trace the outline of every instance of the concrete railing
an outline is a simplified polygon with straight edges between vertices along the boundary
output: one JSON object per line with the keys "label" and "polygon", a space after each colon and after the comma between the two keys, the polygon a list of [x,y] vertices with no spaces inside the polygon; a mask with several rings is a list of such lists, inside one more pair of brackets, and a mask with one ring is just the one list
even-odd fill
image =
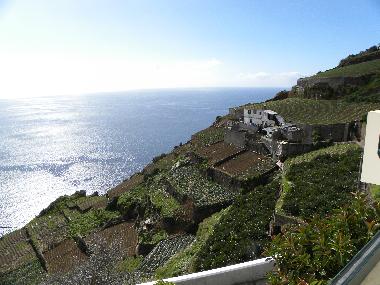
{"label": "concrete railing", "polygon": [[[273,270],[275,262],[272,258],[264,258],[260,259],[238,264],[206,271],[165,279],[163,281],[171,282],[182,285],[210,285],[214,284],[221,285],[229,285],[245,283],[259,285],[266,284],[266,274]],[[151,285],[155,284],[155,280],[154,282],[143,283],[139,285]]]}

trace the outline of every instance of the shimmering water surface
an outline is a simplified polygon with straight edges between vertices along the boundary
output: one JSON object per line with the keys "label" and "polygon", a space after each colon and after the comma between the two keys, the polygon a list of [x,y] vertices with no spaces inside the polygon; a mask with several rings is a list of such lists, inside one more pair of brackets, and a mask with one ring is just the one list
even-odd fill
{"label": "shimmering water surface", "polygon": [[72,193],[78,190],[86,190],[88,194],[96,191],[103,193],[146,165],[155,156],[164,152],[168,152],[175,146],[190,139],[191,134],[210,125],[217,115],[227,114],[229,107],[256,101],[262,101],[273,96],[278,89],[260,89],[256,88],[232,89],[223,89],[138,91],[133,92],[64,97],[51,97],[20,100],[0,100],[0,236],[11,229],[3,227],[17,228],[24,225],[59,196]]}

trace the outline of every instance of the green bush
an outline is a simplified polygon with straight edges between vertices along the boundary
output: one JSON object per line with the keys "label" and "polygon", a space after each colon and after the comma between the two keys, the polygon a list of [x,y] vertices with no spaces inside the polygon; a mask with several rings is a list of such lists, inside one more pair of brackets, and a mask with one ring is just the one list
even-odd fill
{"label": "green bush", "polygon": [[279,182],[276,180],[265,186],[260,186],[247,194],[241,196],[234,202],[226,213],[221,218],[219,222],[215,227],[213,232],[201,249],[199,256],[195,263],[196,270],[205,270],[242,262],[257,257],[260,253],[260,249],[263,244],[268,241],[268,233],[269,225],[275,206],[276,195],[278,194]]}
{"label": "green bush", "polygon": [[146,205],[148,200],[148,189],[143,185],[139,185],[128,191],[122,194],[119,198],[117,202],[117,207],[120,212],[124,215],[129,215],[134,209],[139,208],[145,208]]}
{"label": "green bush", "polygon": [[334,211],[334,213],[326,218],[315,217],[307,224],[291,227],[282,235],[276,236],[264,253],[268,256],[274,256],[279,269],[274,273],[270,274],[270,283],[274,285],[297,284],[311,284],[311,282],[317,282],[314,284],[327,284],[328,280],[336,275],[352,258],[373,236],[379,230],[380,214],[380,208],[378,203],[374,208],[369,206],[364,194],[356,194],[350,204]]}
{"label": "green bush", "polygon": [[376,75],[378,76],[373,76],[369,83],[363,86],[362,86],[352,93],[344,98],[346,102],[364,102],[379,103],[380,101],[380,75]]}
{"label": "green bush", "polygon": [[205,219],[202,223],[200,223],[198,228],[195,241],[187,248],[171,257],[164,265],[156,270],[156,278],[166,278],[173,277],[189,273],[195,272],[195,262],[200,251],[213,231],[215,227],[219,222],[221,218],[228,210],[227,208],[214,214],[210,217]]}
{"label": "green bush", "polygon": [[288,214],[305,218],[310,218],[314,215],[323,215],[347,203],[352,197],[351,192],[355,192],[357,188],[357,180],[359,176],[359,168],[361,156],[361,151],[360,147],[353,145],[337,145],[319,150],[311,153],[296,157],[296,158],[285,163],[285,177],[288,184],[285,188],[287,191],[283,195],[283,200],[282,209]]}

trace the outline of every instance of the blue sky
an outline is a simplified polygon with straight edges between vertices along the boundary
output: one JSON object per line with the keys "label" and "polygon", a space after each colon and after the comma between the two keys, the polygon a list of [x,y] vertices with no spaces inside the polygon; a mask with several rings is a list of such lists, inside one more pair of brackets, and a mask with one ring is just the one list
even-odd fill
{"label": "blue sky", "polygon": [[335,66],[341,58],[349,54],[358,52],[380,42],[380,0],[343,1],[339,0],[256,1],[162,0],[44,0],[24,0],[0,1],[0,79],[0,97],[73,94],[146,88],[208,87],[215,86],[278,86],[289,87],[295,83],[298,77],[312,74]]}

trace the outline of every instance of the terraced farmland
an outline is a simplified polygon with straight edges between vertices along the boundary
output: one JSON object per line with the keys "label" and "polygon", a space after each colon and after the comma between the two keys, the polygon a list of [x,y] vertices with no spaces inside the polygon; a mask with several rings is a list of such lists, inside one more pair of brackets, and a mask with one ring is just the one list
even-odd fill
{"label": "terraced farmland", "polygon": [[166,186],[161,183],[153,183],[149,185],[149,198],[154,207],[158,209],[163,217],[175,217],[181,207],[177,200],[173,197],[166,191]]}
{"label": "terraced farmland", "polygon": [[358,186],[359,168],[362,149],[355,144],[339,144],[302,155],[296,157],[285,162],[283,182],[283,189],[280,200],[282,202],[277,207],[279,211],[283,210],[287,214],[304,218],[309,218],[315,215],[324,215],[329,213],[333,210],[349,202],[353,197],[351,193],[356,191]]}
{"label": "terraced farmland", "polygon": [[34,260],[38,259],[37,258],[31,245],[29,242],[25,229],[21,229],[6,235],[0,239],[0,275],[15,269]]}
{"label": "terraced farmland", "polygon": [[269,109],[275,111],[285,118],[286,122],[310,124],[331,124],[351,122],[356,120],[360,120],[370,111],[380,109],[380,103],[351,103],[339,100],[318,100],[294,98],[288,98],[283,100],[266,102],[267,103],[251,104],[245,106],[260,109]]}
{"label": "terraced farmland", "polygon": [[328,70],[327,71],[318,73],[311,77],[351,77],[374,73],[380,73],[380,59],[377,59],[356,64],[339,67]]}
{"label": "terraced farmland", "polygon": [[187,198],[186,197],[193,199],[195,205],[199,207],[203,206],[207,206],[221,204],[225,204],[230,202],[236,197],[237,193],[227,188],[223,187],[216,183],[209,180],[202,176],[199,170],[195,166],[191,165],[176,168],[171,171],[167,177],[168,180],[174,189],[174,190],[179,197]]}
{"label": "terraced farmland", "polygon": [[69,207],[73,207],[77,208],[82,212],[88,211],[92,208],[94,209],[105,208],[107,204],[108,199],[104,196],[86,196],[84,197],[78,198],[76,201],[69,204]]}
{"label": "terraced farmland", "polygon": [[242,180],[251,178],[252,177],[257,177],[268,171],[274,167],[273,161],[269,158],[251,151],[247,151],[217,166],[216,168],[229,174],[232,176]]}
{"label": "terraced farmland", "polygon": [[137,275],[140,275],[142,277],[152,277],[157,268],[162,266],[174,255],[184,249],[191,244],[194,240],[194,236],[188,235],[180,235],[178,236],[171,237],[162,241],[146,256],[137,270]]}
{"label": "terraced farmland", "polygon": [[90,251],[94,252],[96,254],[106,250],[107,249],[111,249],[116,252],[120,252],[123,256],[132,255],[135,253],[135,248],[137,244],[137,235],[136,231],[133,226],[133,223],[127,223],[125,222],[105,229],[101,231],[90,234],[89,236],[85,238],[85,241],[88,246]]}
{"label": "terraced farmland", "polygon": [[230,144],[228,144],[223,142],[219,142],[214,144],[200,148],[196,151],[198,155],[208,160],[209,164],[213,165],[217,162],[230,156],[238,153],[242,151],[243,149]]}
{"label": "terraced farmland", "polygon": [[69,229],[68,224],[64,216],[60,214],[55,214],[51,215],[45,215],[34,219],[26,226],[32,240],[35,245],[42,253],[54,247],[64,240],[69,236]]}
{"label": "terraced farmland", "polygon": [[78,266],[83,262],[87,260],[87,256],[80,250],[75,242],[71,239],[67,239],[51,250],[45,253],[44,257],[46,261],[48,272],[53,274],[56,273],[62,273],[67,272]]}
{"label": "terraced farmland", "polygon": [[224,128],[217,128],[212,126],[208,128],[201,131],[197,133],[192,136],[192,142],[194,145],[201,146],[206,146],[223,140],[225,131]]}

